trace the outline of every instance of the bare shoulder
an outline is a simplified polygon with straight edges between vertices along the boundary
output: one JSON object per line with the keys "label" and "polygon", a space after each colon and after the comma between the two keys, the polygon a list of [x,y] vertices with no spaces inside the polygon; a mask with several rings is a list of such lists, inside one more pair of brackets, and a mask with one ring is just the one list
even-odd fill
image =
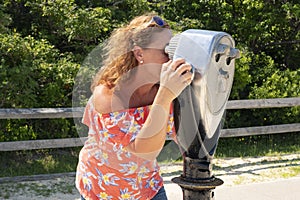
{"label": "bare shoulder", "polygon": [[97,112],[102,113],[108,113],[112,111],[111,107],[112,103],[112,96],[113,92],[110,89],[103,85],[99,85],[95,87],[93,94],[93,103],[95,108]]}
{"label": "bare shoulder", "polygon": [[117,110],[115,109],[119,109],[119,102],[116,98],[116,96],[114,99],[113,91],[105,86],[103,85],[97,85],[99,86],[95,87],[93,94],[93,101],[96,111],[100,113],[107,113]]}

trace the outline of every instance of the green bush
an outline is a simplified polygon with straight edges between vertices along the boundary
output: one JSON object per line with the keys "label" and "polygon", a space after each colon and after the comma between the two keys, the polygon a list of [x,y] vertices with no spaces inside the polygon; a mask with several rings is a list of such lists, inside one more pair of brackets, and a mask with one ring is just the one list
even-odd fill
{"label": "green bush", "polygon": [[[0,34],[0,52],[1,56],[0,71],[0,92],[1,100],[0,104],[2,108],[31,108],[54,107],[72,107],[71,103],[73,82],[73,78],[78,70],[79,64],[73,62],[72,54],[62,54],[45,40],[36,40],[30,36],[22,37],[17,33],[11,34]],[[46,137],[52,138],[58,134],[65,136],[73,128],[70,120],[61,119],[59,120],[49,120],[46,122],[43,120],[1,120],[0,137],[1,141],[26,139],[47,138]],[[53,133],[55,130],[56,134]]]}
{"label": "green bush", "polygon": [[[236,42],[236,46],[241,50],[242,57],[236,61],[236,67],[233,87],[230,99],[235,99],[293,97],[299,96],[299,45],[300,35],[299,31],[300,5],[298,1],[251,1],[247,0],[239,1],[216,1],[212,0],[204,1],[193,0],[155,1],[126,0],[122,1],[109,0],[105,1],[61,0],[52,1],[42,0],[0,0],[0,102],[1,108],[71,107],[72,91],[75,77],[80,65],[93,48],[107,38],[113,29],[127,22],[137,15],[151,11],[155,11],[169,22],[175,33],[191,28],[224,31],[232,35]],[[34,120],[16,119],[0,120],[0,141],[46,138],[68,137],[77,136],[72,119]],[[239,127],[274,124],[299,122],[299,107],[278,109],[228,110],[224,127]]]}
{"label": "green bush", "polygon": [[17,33],[11,34],[0,34],[0,45],[1,61],[0,69],[1,83],[0,87],[1,95],[1,107],[8,108],[25,108],[46,107],[53,106],[51,107],[71,106],[70,102],[73,82],[73,78],[78,70],[79,64],[72,61],[73,59],[71,54],[62,54],[45,40],[36,40],[30,36],[22,37]]}

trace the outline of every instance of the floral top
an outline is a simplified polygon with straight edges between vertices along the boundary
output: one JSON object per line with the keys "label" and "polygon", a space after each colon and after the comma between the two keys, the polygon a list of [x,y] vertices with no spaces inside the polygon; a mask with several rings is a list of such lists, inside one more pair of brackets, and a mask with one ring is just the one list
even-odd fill
{"label": "floral top", "polygon": [[[77,167],[76,180],[76,186],[80,193],[85,199],[116,200],[148,200],[154,197],[163,184],[163,180],[159,172],[159,167],[156,160],[150,161],[136,156],[126,150],[126,146],[134,140],[145,122],[151,108],[150,106],[135,108],[103,114],[97,112],[94,108],[90,98],[85,110],[82,122],[89,127],[88,138],[79,155],[79,162]],[[174,136],[175,130],[173,118],[173,111],[171,106],[168,123],[167,134]]]}

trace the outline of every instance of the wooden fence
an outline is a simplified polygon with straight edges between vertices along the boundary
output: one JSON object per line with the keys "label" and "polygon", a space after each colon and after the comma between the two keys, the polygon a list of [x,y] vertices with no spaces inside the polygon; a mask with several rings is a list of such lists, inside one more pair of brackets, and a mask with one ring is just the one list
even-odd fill
{"label": "wooden fence", "polygon": [[[0,109],[0,119],[31,119],[54,118],[79,118],[82,116],[84,108],[78,107],[80,108],[43,108],[21,109]],[[24,150],[37,149],[56,148],[60,148],[82,146],[83,142],[86,138],[66,138],[64,139],[33,140],[26,141],[0,142],[0,151],[9,151]],[[274,108],[287,107],[300,106],[300,97],[293,98],[279,98],[269,99],[247,100],[236,100],[228,101],[226,108],[227,110],[232,109],[249,109]],[[229,137],[246,136],[255,135],[270,134],[292,132],[300,132],[300,123],[295,123],[291,124],[286,124],[267,126],[250,127],[229,129],[221,129],[221,137]]]}

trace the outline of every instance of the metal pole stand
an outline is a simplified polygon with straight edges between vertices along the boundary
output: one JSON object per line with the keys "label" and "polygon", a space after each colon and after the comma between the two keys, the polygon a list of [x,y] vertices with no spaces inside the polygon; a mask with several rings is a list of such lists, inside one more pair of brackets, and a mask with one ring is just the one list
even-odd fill
{"label": "metal pole stand", "polygon": [[222,185],[224,183],[221,179],[217,178],[212,175],[212,165],[210,161],[198,159],[193,159],[185,156],[184,160],[183,173],[180,177],[176,177],[171,180],[182,188],[183,194],[183,200],[214,200],[214,189],[218,186]]}

